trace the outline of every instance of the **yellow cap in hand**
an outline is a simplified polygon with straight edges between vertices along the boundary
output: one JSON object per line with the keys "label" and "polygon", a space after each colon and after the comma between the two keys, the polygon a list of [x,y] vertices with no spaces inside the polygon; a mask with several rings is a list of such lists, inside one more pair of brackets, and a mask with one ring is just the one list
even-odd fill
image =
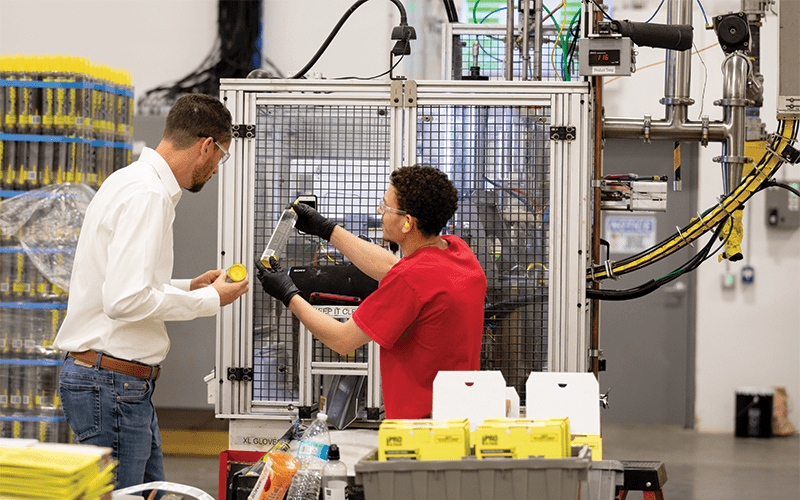
{"label": "yellow cap in hand", "polygon": [[247,275],[246,269],[242,264],[238,264],[238,263],[231,266],[226,272],[227,276],[231,281],[236,282],[242,281]]}

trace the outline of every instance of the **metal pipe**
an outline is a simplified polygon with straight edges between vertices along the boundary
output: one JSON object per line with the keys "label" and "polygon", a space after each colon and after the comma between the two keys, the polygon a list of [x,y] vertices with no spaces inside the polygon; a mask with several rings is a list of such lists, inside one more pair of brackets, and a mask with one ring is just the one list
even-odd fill
{"label": "metal pipe", "polygon": [[[626,138],[637,137],[646,141],[653,140],[669,140],[673,141],[690,140],[705,142],[710,141],[721,142],[728,136],[726,128],[722,123],[690,122],[688,118],[688,106],[694,102],[690,97],[691,53],[687,51],[666,50],[664,97],[661,102],[664,106],[664,120],[658,120],[606,117],[603,122],[604,138]],[[669,0],[667,7],[667,24],[692,24],[692,0]]]}
{"label": "metal pipe", "polygon": [[[726,108],[723,121],[710,122],[705,119],[699,122],[688,120],[688,106],[694,102],[689,96],[690,78],[690,53],[667,50],[667,61],[664,98],[660,101],[665,107],[665,116],[663,120],[607,117],[603,120],[603,133],[605,138],[629,138],[636,137],[644,140],[699,141],[705,144],[710,141],[723,143],[723,157],[730,157],[731,164],[744,154],[733,154],[743,150],[745,129],[743,117],[745,108],[731,105]],[[670,0],[668,7],[668,23],[691,24],[691,0]],[[734,91],[732,87],[740,88],[743,69],[737,64],[730,63],[723,66],[724,78],[734,80],[726,83],[728,90],[723,90],[723,94],[738,95],[739,90]],[[728,167],[725,174],[726,182],[735,177],[737,168],[732,173]],[[728,100],[737,98],[726,97],[722,105],[731,104]],[[744,71],[745,89],[747,73]]]}
{"label": "metal pipe", "polygon": [[645,140],[660,140],[681,141],[690,140],[703,142],[707,141],[716,142],[721,142],[727,138],[729,133],[728,128],[724,123],[718,121],[710,122],[699,122],[686,120],[685,108],[675,107],[670,109],[670,116],[664,120],[654,120],[650,121],[640,118],[632,118],[608,117],[603,120],[603,137],[608,138],[637,138]]}
{"label": "metal pipe", "polygon": [[746,97],[747,78],[751,68],[750,62],[746,56],[738,51],[726,57],[722,64],[723,80],[723,100],[714,103],[722,105],[723,109],[723,121],[727,124],[729,135],[722,143],[722,154],[719,158],[722,168],[724,192],[728,195],[741,181],[745,159],[745,108],[749,102]]}
{"label": "metal pipe", "polygon": [[[593,119],[594,127],[593,190],[592,222],[593,226],[592,241],[592,262],[600,263],[601,203],[601,194],[600,181],[603,175],[602,166],[602,142],[603,76],[592,76],[592,83],[594,102],[594,114]],[[600,300],[594,299],[591,304],[590,330],[591,370],[597,380],[599,379],[600,363],[599,353],[600,339]],[[597,9],[592,24],[596,31],[598,25],[603,19],[603,13]],[[590,285],[595,289],[600,289],[600,283],[594,282]]]}
{"label": "metal pipe", "polygon": [[515,42],[514,37],[514,0],[507,0],[507,13],[506,40],[506,54],[505,61],[506,59],[505,77],[507,81],[513,81],[513,51]]}
{"label": "metal pipe", "polygon": [[533,79],[540,82],[542,78],[542,58],[543,36],[542,32],[543,22],[542,16],[543,6],[543,0],[535,0],[534,24],[535,28],[534,41],[534,70]]}
{"label": "metal pipe", "polygon": [[[691,51],[666,50],[666,60],[664,104],[668,107],[674,104],[670,99],[675,99],[683,101],[690,99]],[[682,0],[678,1],[670,0],[668,4],[667,17],[667,24],[692,24],[692,5],[691,0]]]}

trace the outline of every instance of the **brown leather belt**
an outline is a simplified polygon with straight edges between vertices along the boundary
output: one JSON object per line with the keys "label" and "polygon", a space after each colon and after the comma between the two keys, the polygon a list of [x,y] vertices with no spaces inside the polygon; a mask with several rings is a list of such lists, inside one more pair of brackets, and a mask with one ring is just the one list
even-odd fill
{"label": "brown leather belt", "polygon": [[[113,357],[103,353],[100,363],[100,368],[107,369],[115,372],[153,381],[157,380],[160,373],[160,366],[151,366],[132,362]],[[93,366],[97,363],[98,352],[91,350],[77,352],[69,352],[68,356],[87,364]]]}

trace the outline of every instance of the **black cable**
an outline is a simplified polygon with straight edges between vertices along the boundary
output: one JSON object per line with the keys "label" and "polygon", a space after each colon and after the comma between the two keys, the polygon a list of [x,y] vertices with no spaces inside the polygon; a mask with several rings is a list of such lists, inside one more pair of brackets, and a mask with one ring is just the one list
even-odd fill
{"label": "black cable", "polygon": [[531,295],[521,295],[503,301],[492,304],[485,304],[484,309],[484,318],[488,318],[505,315],[513,312],[517,309],[525,306],[531,303]]}
{"label": "black cable", "polygon": [[615,290],[588,288],[586,290],[586,298],[590,300],[599,300],[618,301],[631,300],[642,297],[656,290],[660,286],[653,279],[637,287],[623,290]]}
{"label": "black cable", "polygon": [[[323,54],[337,34],[343,25],[354,11],[369,0],[357,0],[343,15],[316,53],[312,58],[298,73],[290,78],[297,79],[302,78],[319,59]],[[389,0],[395,4],[400,12],[400,25],[407,25],[407,19],[406,12],[399,0]]]}
{"label": "black cable", "polygon": [[369,80],[379,78],[393,71],[399,64],[403,59],[405,55],[401,55],[398,59],[390,68],[390,69],[380,74],[370,77],[355,77],[357,76],[339,77],[332,79],[334,80],[345,80],[349,79],[358,80]]}
{"label": "black cable", "polygon": [[574,32],[572,32],[572,39],[569,45],[567,53],[568,60],[567,63],[567,73],[570,74],[572,73],[572,67],[574,60],[574,55],[578,45],[578,41],[580,33],[581,25],[581,18],[579,17],[577,23],[574,28]]}
{"label": "black cable", "polygon": [[253,67],[261,64],[261,51],[259,47],[261,10],[262,0],[218,0],[217,36],[213,46],[209,53],[195,70],[172,84],[159,86],[145,92],[139,101],[140,105],[149,99],[160,98],[172,101],[182,94],[198,92],[216,96],[219,92],[219,79],[224,78],[244,78]]}
{"label": "black cable", "polygon": [[715,241],[723,229],[728,218],[726,217],[717,225],[713,236],[705,246],[684,265],[673,272],[658,279],[652,279],[638,286],[632,288],[620,290],[586,288],[586,298],[592,300],[599,300],[620,301],[637,299],[649,294],[656,290],[662,286],[673,281],[679,277],[684,275],[697,269],[702,262],[708,257]]}
{"label": "black cable", "polygon": [[448,22],[451,23],[458,23],[458,17],[457,10],[454,4],[453,0],[442,0],[447,14]]}
{"label": "black cable", "polygon": [[606,18],[610,21],[614,21],[605,11],[602,6],[602,5],[597,2],[597,0],[592,0],[592,3],[594,3],[603,15]]}
{"label": "black cable", "polygon": [[[736,196],[734,202],[727,206],[725,197],[718,200],[718,207],[712,207],[692,221],[682,229],[678,229],[678,234],[672,236],[643,252],[614,263],[610,270],[606,270],[604,264],[593,265],[587,268],[586,279],[596,281],[612,277],[612,270],[617,276],[635,271],[669,256],[706,232],[712,220],[722,219],[716,225],[724,223],[728,217],[722,217],[722,212],[728,213],[729,209],[738,210],[778,171],[786,159],[775,151],[783,140],[793,142],[800,127],[800,121],[779,120],[778,134],[770,139],[770,146],[755,168],[741,181],[732,194]],[[777,159],[776,163],[766,175],[760,168]],[[786,136],[787,127],[791,127],[790,135]],[[683,240],[683,246],[677,241],[678,236]],[[708,222],[703,218],[711,214]],[[738,202],[739,207],[734,205]],[[659,253],[654,254],[657,249]]]}
{"label": "black cable", "polygon": [[774,180],[770,180],[765,182],[759,187],[758,192],[769,187],[777,187],[788,190],[797,196],[800,196],[800,191],[786,184]]}
{"label": "black cable", "polygon": [[[639,253],[621,260],[615,263],[616,267],[627,265],[638,260],[675,239],[675,234],[655,244],[651,247]],[[754,183],[758,182],[760,169],[756,169],[744,178],[740,186],[748,187]],[[679,230],[678,234],[682,237],[684,233],[688,233],[695,223],[691,220],[688,224]],[[599,264],[587,269],[587,279],[591,279],[592,270],[603,271],[603,265]],[[657,260],[664,258],[683,247],[675,247],[675,248],[661,254]],[[765,156],[759,161],[758,166],[765,164],[773,154],[765,154]],[[793,125],[792,137],[796,136],[796,130],[800,125],[796,121]],[[625,270],[622,274],[632,272],[645,266],[641,266]],[[783,130],[785,122],[781,121],[779,125],[779,130]],[[775,137],[773,147],[776,147],[780,139]],[[724,198],[719,201],[721,207],[724,202]],[[698,216],[700,220],[707,212]],[[648,265],[656,261],[652,260],[644,265]],[[777,167],[773,173],[777,171]]]}

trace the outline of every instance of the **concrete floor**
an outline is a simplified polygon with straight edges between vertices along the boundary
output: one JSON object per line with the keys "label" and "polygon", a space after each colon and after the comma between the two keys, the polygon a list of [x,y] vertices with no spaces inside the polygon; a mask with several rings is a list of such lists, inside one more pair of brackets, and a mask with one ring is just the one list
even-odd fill
{"label": "concrete floor", "polygon": [[[678,427],[603,424],[604,459],[621,460],[657,460],[665,463],[668,478],[663,490],[665,500],[757,499],[762,500],[787,500],[800,498],[800,439],[798,435],[765,439],[753,438],[737,438],[729,434],[702,433]],[[630,493],[628,498],[642,498]]]}
{"label": "concrete floor", "polygon": [[[699,500],[732,499],[786,500],[800,498],[800,436],[778,437],[768,439],[738,438],[728,434],[700,433],[678,427],[603,424],[604,459],[626,461],[660,461],[665,463],[668,481],[664,485],[663,493],[666,500]],[[218,458],[193,458],[165,457],[167,480],[199,488],[217,499]],[[637,500],[643,497],[641,492],[631,492],[627,498]]]}

